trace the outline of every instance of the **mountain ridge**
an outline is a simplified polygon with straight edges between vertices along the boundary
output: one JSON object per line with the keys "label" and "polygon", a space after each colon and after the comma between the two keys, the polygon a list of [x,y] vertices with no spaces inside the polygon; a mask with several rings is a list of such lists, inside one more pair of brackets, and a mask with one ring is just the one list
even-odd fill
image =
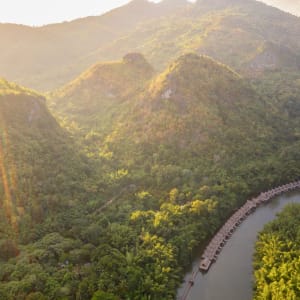
{"label": "mountain ridge", "polygon": [[[59,125],[46,106],[46,99],[41,95],[35,92],[4,80],[0,80],[0,130],[1,134],[0,143],[1,156],[0,167],[0,197],[1,201],[0,206],[5,208],[6,214],[1,213],[0,220],[1,224],[6,224],[3,228],[10,229],[10,222],[16,231],[11,235],[26,240],[34,232],[24,232],[23,224],[39,224],[61,207],[69,205],[67,200],[61,201],[62,197],[71,198],[72,190],[83,194],[84,189],[81,184],[75,183],[80,178],[84,177],[84,163],[76,151],[73,142]],[[1,240],[4,233],[0,233]]]}
{"label": "mountain ridge", "polygon": [[[18,177],[14,179],[12,166],[6,173],[11,177],[1,175],[0,200],[8,199],[6,207],[16,212],[10,222],[14,226],[9,226],[5,210],[0,210],[0,224],[7,232],[0,232],[0,298],[38,298],[70,298],[139,299],[174,299],[183,271],[191,262],[191,253],[199,245],[203,245],[232,213],[248,199],[271,186],[295,179],[300,173],[298,164],[299,150],[299,123],[296,117],[299,109],[299,76],[296,72],[292,82],[289,77],[283,77],[283,83],[274,80],[274,75],[281,77],[281,72],[270,72],[270,78],[259,79],[256,85],[223,64],[211,58],[192,53],[180,55],[164,71],[156,73],[141,54],[127,54],[122,61],[98,64],[85,72],[67,88],[61,98],[54,99],[53,111],[60,116],[61,124],[68,130],[75,121],[82,125],[70,130],[73,139],[61,129],[45,107],[43,98],[37,102],[40,108],[36,111],[33,91],[14,93],[14,85],[3,81],[3,86],[12,91],[9,98],[0,98],[0,110],[5,115],[10,146],[5,152],[5,165],[0,167],[2,173],[14,161]],[[104,95],[116,86],[121,93],[115,99]],[[8,198],[7,183],[20,182]],[[14,225],[20,225],[19,240],[15,236]],[[88,100],[96,101],[92,111],[88,111]],[[29,117],[32,109],[38,113],[31,122]],[[83,162],[76,154],[78,147],[84,156]],[[73,104],[65,107],[64,100]]]}
{"label": "mountain ridge", "polygon": [[[195,251],[199,251],[232,214],[248,200],[271,187],[291,182],[300,176],[300,77],[299,72],[300,24],[298,19],[251,0],[203,0],[193,4],[181,1],[166,0],[159,4],[147,3],[143,0],[135,1],[106,15],[32,30],[25,27],[15,35],[7,31],[3,36],[4,47],[0,48],[0,70],[4,60],[12,74],[19,68],[28,81],[46,87],[53,78],[54,91],[44,95],[0,78],[0,298],[24,300],[73,299],[159,299],[169,300],[174,299],[184,271],[191,265]],[[0,26],[0,33],[5,31],[5,26]],[[4,41],[13,43],[14,49]]]}
{"label": "mountain ridge", "polygon": [[[142,91],[146,84],[155,74],[154,70],[141,54],[135,53],[128,53],[121,61],[98,63],[88,69],[73,81],[50,95],[49,104],[53,112],[58,113],[59,118],[66,118],[76,123],[81,127],[87,128],[97,126],[97,124],[103,124],[102,130],[104,130],[104,124],[103,119],[106,120],[107,125],[112,124],[115,112],[121,106],[129,99]],[[88,119],[83,116],[90,114]]]}
{"label": "mountain ridge", "polygon": [[[0,24],[0,32],[5,46],[0,51],[0,66],[2,70],[1,75],[7,78],[41,90],[52,90],[64,85],[88,67],[98,61],[109,61],[119,59],[124,53],[133,52],[141,52],[156,69],[163,70],[172,60],[184,53],[191,51],[211,56],[242,73],[251,64],[251,60],[260,54],[260,49],[270,42],[284,53],[284,46],[294,56],[293,61],[286,64],[284,59],[278,51],[273,52],[275,62],[279,61],[274,68],[292,68],[294,60],[299,67],[299,50],[300,23],[298,18],[256,1],[250,0],[246,3],[239,1],[226,2],[219,0],[214,2],[208,1],[199,1],[193,4],[178,0],[178,6],[171,5],[170,2],[152,3],[145,1],[136,1],[116,9],[101,16],[81,19],[71,22],[35,28],[24,27]],[[273,20],[280,17],[282,21],[274,24]],[[270,67],[267,63],[263,70]],[[18,41],[18,47],[15,47],[15,41]],[[256,71],[250,72],[256,76]],[[288,38],[294,35],[294,39]]]}

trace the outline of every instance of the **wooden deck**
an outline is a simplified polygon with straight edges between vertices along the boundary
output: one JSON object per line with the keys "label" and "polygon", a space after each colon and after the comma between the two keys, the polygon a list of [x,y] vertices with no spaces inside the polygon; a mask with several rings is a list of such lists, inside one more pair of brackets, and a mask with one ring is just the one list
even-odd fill
{"label": "wooden deck", "polygon": [[199,267],[200,271],[208,271],[212,263],[216,261],[219,254],[227,241],[236,229],[246,217],[254,211],[256,207],[268,201],[274,197],[281,194],[295,189],[300,188],[300,181],[296,181],[270,190],[266,192],[262,193],[256,198],[249,200],[237,211],[231,216],[223,226],[216,234],[212,239],[206,248],[202,256]]}

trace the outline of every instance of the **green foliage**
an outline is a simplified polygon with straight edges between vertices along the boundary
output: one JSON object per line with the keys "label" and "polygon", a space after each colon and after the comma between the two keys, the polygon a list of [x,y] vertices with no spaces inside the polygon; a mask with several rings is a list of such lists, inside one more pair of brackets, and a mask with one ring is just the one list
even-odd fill
{"label": "green foliage", "polygon": [[2,78],[0,78],[0,95],[4,95],[11,94],[18,95],[22,94],[24,95],[39,96],[39,94],[38,93],[34,91],[18,85],[14,83],[8,81]]}
{"label": "green foliage", "polygon": [[[138,89],[132,90],[130,97],[120,96],[117,103],[111,103],[103,110],[99,104],[106,101],[102,86],[97,97],[90,96],[97,88],[90,85],[91,81],[108,74],[111,82],[118,77],[112,70],[122,63],[105,65],[105,74],[101,75],[91,72],[88,78],[82,77],[72,87],[76,97],[68,97],[72,108],[63,108],[63,102],[68,96],[64,94],[61,105],[53,106],[54,113],[69,119],[61,123],[68,126],[73,122],[78,122],[79,126],[72,127],[71,132],[91,160],[98,163],[99,179],[107,193],[108,205],[103,208],[102,203],[96,200],[90,201],[89,217],[84,228],[77,228],[78,238],[84,243],[89,243],[92,250],[90,256],[86,256],[80,242],[68,252],[60,251],[59,257],[68,257],[72,269],[84,266],[84,262],[92,264],[82,275],[87,281],[78,286],[73,278],[76,294],[93,296],[96,291],[125,299],[173,299],[180,280],[182,270],[191,263],[196,248],[204,244],[231,213],[248,198],[272,186],[297,178],[300,174],[297,151],[299,143],[296,133],[297,121],[288,127],[288,115],[282,115],[282,107],[288,103],[275,95],[270,99],[261,84],[268,84],[267,76],[263,82],[252,81],[251,85],[229,68],[207,57],[200,57],[194,54],[186,54],[175,61],[162,73],[148,82],[144,80]],[[90,119],[90,113],[73,113],[81,110],[88,98],[99,101],[91,114],[100,121],[95,125]],[[76,84],[82,80],[87,85],[85,94],[81,94],[83,84]],[[279,90],[284,89],[285,83],[277,81]],[[51,263],[65,259],[49,257]],[[95,190],[93,180],[89,181],[90,190]],[[270,92],[276,83],[272,77],[273,83],[267,88]],[[111,113],[112,117],[106,118],[105,113]],[[296,100],[289,105],[296,107]],[[79,247],[81,251],[75,251],[75,247]],[[129,81],[127,88],[132,89]]]}
{"label": "green foliage", "polygon": [[1,240],[0,243],[0,260],[7,260],[10,258],[15,257],[19,254],[19,250],[17,245],[16,244],[13,240]]}
{"label": "green foliage", "polygon": [[300,243],[299,233],[300,223],[300,205],[294,204],[290,204],[278,215],[277,219],[267,225],[262,232],[256,245],[256,250],[254,266],[255,266],[255,300],[270,299],[299,299],[300,295],[299,290],[300,258],[300,253],[299,249]]}
{"label": "green foliage", "polygon": [[[298,121],[295,115],[298,108],[298,77],[288,88],[273,72],[261,82],[248,82],[229,68],[209,58],[191,54],[180,56],[163,73],[151,79],[152,69],[139,54],[125,56],[122,62],[97,65],[55,94],[59,98],[52,100],[52,108],[60,117],[61,123],[73,136],[62,130],[46,108],[43,97],[25,92],[4,94],[0,97],[1,129],[0,175],[1,226],[0,237],[0,296],[4,299],[21,299],[41,297],[56,299],[174,299],[183,271],[193,260],[195,249],[204,245],[230,214],[248,198],[270,187],[298,178],[300,174]],[[117,89],[118,97],[110,103],[106,88]],[[92,102],[92,112],[87,106]],[[269,276],[277,277],[277,272]],[[267,287],[264,292],[270,294]]]}
{"label": "green foliage", "polygon": [[[75,150],[73,142],[61,128],[50,114],[45,105],[45,101],[43,97],[19,87],[15,88],[13,84],[7,84],[10,88],[0,95],[0,130],[1,134],[0,147],[0,204],[3,209],[0,221],[11,225],[11,229],[15,231],[25,241],[28,236],[28,226],[34,231],[33,226],[42,222],[53,213],[64,207],[72,208],[79,203],[80,194],[85,193],[85,189],[80,181],[84,181],[86,170],[88,166]],[[1,238],[6,235],[0,234]]]}
{"label": "green foliage", "polygon": [[117,300],[119,299],[115,296],[111,294],[101,291],[98,291],[93,295],[92,300]]}
{"label": "green foliage", "polygon": [[[1,299],[57,299],[73,292],[74,281],[64,266],[65,262],[79,264],[89,261],[90,254],[88,249],[73,237],[75,233],[68,238],[64,238],[57,232],[64,233],[70,226],[75,232],[75,224],[78,220],[78,209],[84,212],[83,205],[83,195],[88,196],[89,192],[85,191],[85,178],[90,166],[76,150],[74,143],[60,127],[45,106],[45,100],[41,95],[5,81],[1,81],[0,106],[0,220],[1,227],[0,236],[1,283],[0,288]],[[54,265],[61,273],[53,277],[49,276],[52,272]]]}
{"label": "green foliage", "polygon": [[[123,60],[119,62],[101,63],[94,65],[76,79],[59,90],[51,94],[48,101],[51,109],[63,123],[73,134],[79,129],[85,133],[85,145],[88,149],[92,148],[95,151],[99,151],[99,142],[104,138],[104,134],[111,131],[111,127],[114,121],[115,115],[118,114],[120,106],[124,106],[124,102],[130,99],[143,90],[147,82],[153,76],[154,72],[152,68],[142,55],[137,53],[131,53],[124,56]],[[97,153],[96,157],[99,155],[106,160],[112,160],[112,153],[103,148]]]}

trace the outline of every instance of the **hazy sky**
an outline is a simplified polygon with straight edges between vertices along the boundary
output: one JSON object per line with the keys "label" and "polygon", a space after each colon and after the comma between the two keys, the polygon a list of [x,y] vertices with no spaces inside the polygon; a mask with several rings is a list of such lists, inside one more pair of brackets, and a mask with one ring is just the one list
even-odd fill
{"label": "hazy sky", "polygon": [[60,22],[86,16],[95,15],[99,15],[115,7],[123,5],[131,1],[129,0],[0,0],[0,22],[2,23],[6,22],[33,25],[40,25],[49,23]]}
{"label": "hazy sky", "polygon": [[[93,15],[99,15],[115,7],[123,5],[131,1],[129,0],[0,0],[0,23],[6,22],[33,25],[41,25],[75,19],[81,17]],[[281,5],[282,9],[287,8],[291,10],[298,10],[298,14],[300,14],[300,0],[264,0],[264,1],[274,5]],[[152,0],[155,2],[160,2],[156,0]]]}

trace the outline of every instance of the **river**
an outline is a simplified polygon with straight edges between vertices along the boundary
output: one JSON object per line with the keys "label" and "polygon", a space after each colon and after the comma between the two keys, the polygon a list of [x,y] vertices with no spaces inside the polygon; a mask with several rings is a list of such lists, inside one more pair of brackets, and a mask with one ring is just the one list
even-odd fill
{"label": "river", "polygon": [[[203,274],[199,272],[186,300],[252,300],[253,271],[252,264],[255,243],[257,239],[257,234],[263,229],[264,225],[274,219],[277,213],[281,211],[286,204],[291,203],[300,203],[300,195],[298,191],[284,194],[273,199],[267,205],[262,205],[241,224],[234,233],[221,252],[216,262],[212,265],[207,273]],[[193,271],[197,271],[200,261],[201,253],[199,253],[199,258],[195,259],[191,271],[186,274],[185,279],[186,283],[191,277]],[[177,299],[180,300],[186,286],[184,282],[178,291]]]}

